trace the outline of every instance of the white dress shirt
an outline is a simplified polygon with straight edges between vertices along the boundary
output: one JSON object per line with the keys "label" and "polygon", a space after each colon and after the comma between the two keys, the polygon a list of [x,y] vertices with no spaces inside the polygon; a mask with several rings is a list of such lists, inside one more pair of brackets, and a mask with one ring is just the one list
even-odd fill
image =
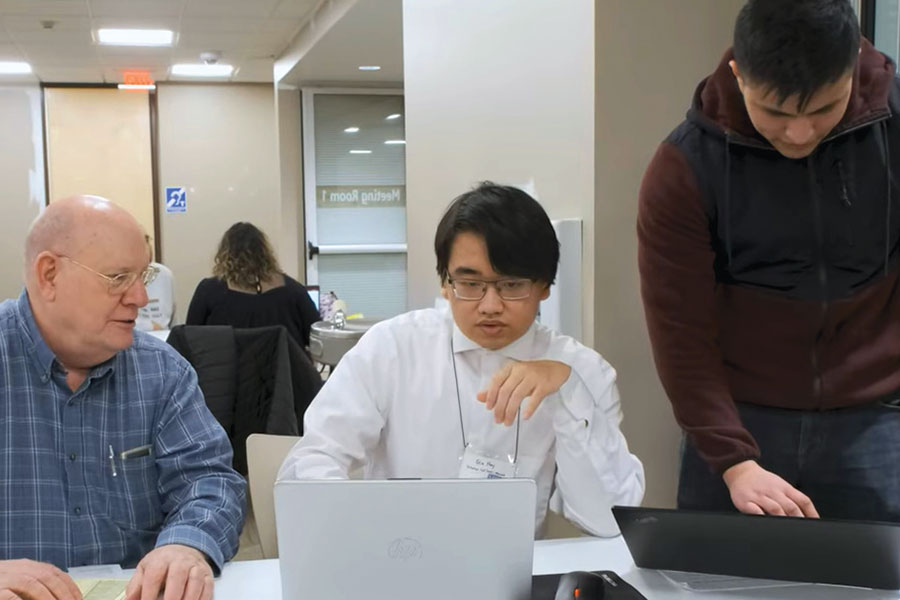
{"label": "white dress shirt", "polygon": [[619,534],[610,510],[612,505],[639,505],[644,491],[644,473],[640,461],[630,453],[619,425],[622,417],[614,370],[598,353],[535,322],[520,339],[499,350],[490,352],[464,336],[454,323],[449,310],[427,309],[407,313],[374,325],[343,358],[304,415],[304,436],[289,454],[281,468],[278,479],[314,479],[347,478],[349,473],[361,468],[365,479],[408,478],[457,478],[463,449],[460,413],[467,443],[482,451],[499,456],[515,453],[517,425],[495,424],[493,414],[475,396],[487,387],[492,377],[506,362],[548,359],[570,365],[572,373],[557,393],[546,397],[531,419],[520,421],[517,476],[535,479],[537,486],[536,535],[541,536],[548,506],[591,534],[606,536]]}

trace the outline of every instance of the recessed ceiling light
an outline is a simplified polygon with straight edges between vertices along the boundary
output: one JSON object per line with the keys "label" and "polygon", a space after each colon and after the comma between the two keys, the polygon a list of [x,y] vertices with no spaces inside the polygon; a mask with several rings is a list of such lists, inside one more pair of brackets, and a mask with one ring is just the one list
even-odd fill
{"label": "recessed ceiling light", "polygon": [[9,61],[0,61],[0,74],[27,74],[32,72],[30,64],[25,62]]}
{"label": "recessed ceiling light", "polygon": [[97,39],[100,44],[105,45],[148,46],[172,46],[174,37],[174,33],[170,30],[158,29],[109,29],[105,28],[97,30]]}
{"label": "recessed ceiling light", "polygon": [[350,150],[349,153],[352,154],[370,154],[373,152],[370,150]]}
{"label": "recessed ceiling light", "polygon": [[381,66],[375,65],[363,65],[358,67],[359,70],[364,71],[379,71],[381,68]]}
{"label": "recessed ceiling light", "polygon": [[156,86],[153,84],[118,84],[118,89],[123,90],[155,90]]}
{"label": "recessed ceiling light", "polygon": [[405,140],[386,140],[383,144],[390,145],[402,145],[406,143]]}
{"label": "recessed ceiling light", "polygon": [[392,120],[397,119],[401,117],[401,114],[399,113],[393,113],[395,114],[391,114],[386,117],[386,120]]}
{"label": "recessed ceiling light", "polygon": [[360,130],[359,127],[348,127],[344,129],[344,132],[349,133],[355,133],[359,131]]}
{"label": "recessed ceiling light", "polygon": [[194,77],[229,77],[232,73],[234,69],[232,65],[224,64],[176,64],[171,67],[171,75]]}

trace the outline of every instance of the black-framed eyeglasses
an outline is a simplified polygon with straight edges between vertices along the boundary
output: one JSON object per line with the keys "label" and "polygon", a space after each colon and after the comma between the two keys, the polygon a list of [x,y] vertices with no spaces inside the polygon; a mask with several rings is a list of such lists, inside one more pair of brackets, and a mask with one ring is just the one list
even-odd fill
{"label": "black-framed eyeglasses", "polygon": [[123,293],[131,287],[139,277],[145,287],[154,281],[159,272],[158,266],[150,265],[141,272],[126,272],[118,274],[112,276],[106,275],[66,255],[59,255],[59,256],[105,280],[108,286],[108,291],[111,295],[115,295]]}
{"label": "black-framed eyeglasses", "polygon": [[531,294],[534,282],[530,279],[524,278],[508,278],[491,281],[459,278],[448,278],[448,282],[453,290],[455,297],[459,299],[476,301],[484,298],[489,286],[493,286],[502,300],[520,300],[528,298]]}

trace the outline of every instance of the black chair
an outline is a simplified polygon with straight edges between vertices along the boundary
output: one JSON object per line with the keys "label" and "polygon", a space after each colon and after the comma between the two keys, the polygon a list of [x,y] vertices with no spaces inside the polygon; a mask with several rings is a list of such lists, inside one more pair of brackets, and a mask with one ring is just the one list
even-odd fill
{"label": "black chair", "polygon": [[234,468],[243,475],[247,475],[246,439],[252,432],[282,435],[301,435],[304,411],[322,386],[322,379],[307,354],[291,337],[283,326],[240,329],[227,326],[194,326],[180,325],[173,328],[167,341],[192,364],[198,375],[199,385],[204,394],[207,405],[228,435],[234,451]]}

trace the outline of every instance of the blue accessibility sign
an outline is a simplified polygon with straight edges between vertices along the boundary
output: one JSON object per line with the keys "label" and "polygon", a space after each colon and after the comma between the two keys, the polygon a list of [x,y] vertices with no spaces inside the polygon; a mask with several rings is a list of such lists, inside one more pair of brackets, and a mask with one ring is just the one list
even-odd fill
{"label": "blue accessibility sign", "polygon": [[186,212],[186,188],[182,186],[182,187],[165,187],[166,207],[166,213],[182,213]]}

